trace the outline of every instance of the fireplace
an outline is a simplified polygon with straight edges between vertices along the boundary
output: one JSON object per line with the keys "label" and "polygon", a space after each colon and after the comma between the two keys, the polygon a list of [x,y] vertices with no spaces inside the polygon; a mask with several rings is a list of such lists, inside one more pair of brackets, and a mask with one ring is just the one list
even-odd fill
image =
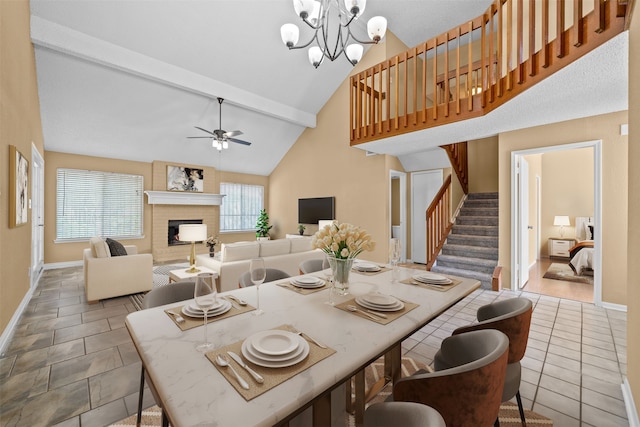
{"label": "fireplace", "polygon": [[192,243],[190,242],[182,242],[176,239],[179,234],[179,226],[182,224],[203,224],[202,218],[197,220],[168,220],[168,246],[185,245]]}

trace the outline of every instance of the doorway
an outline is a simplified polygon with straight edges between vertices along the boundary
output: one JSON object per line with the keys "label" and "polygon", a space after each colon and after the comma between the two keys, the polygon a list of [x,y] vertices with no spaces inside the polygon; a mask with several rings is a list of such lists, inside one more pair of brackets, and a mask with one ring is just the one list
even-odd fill
{"label": "doorway", "polygon": [[390,170],[390,187],[389,191],[390,197],[390,219],[389,228],[391,237],[396,237],[400,239],[401,247],[400,262],[406,261],[407,237],[407,223],[406,218],[407,214],[406,173],[394,170]]}
{"label": "doorway", "polygon": [[34,144],[32,146],[32,174],[31,197],[30,201],[31,207],[32,240],[31,251],[30,284],[31,288],[35,287],[42,273],[44,264],[44,160]]}
{"label": "doorway", "polygon": [[415,263],[426,264],[426,211],[443,184],[443,169],[429,171],[417,172],[411,174],[411,229],[412,236],[411,243],[411,260]]}

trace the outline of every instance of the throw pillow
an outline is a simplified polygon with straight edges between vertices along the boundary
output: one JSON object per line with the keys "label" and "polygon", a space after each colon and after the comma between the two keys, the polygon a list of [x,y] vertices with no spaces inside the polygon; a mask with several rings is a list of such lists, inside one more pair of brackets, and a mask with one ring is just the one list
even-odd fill
{"label": "throw pillow", "polygon": [[111,256],[126,256],[127,252],[123,245],[117,241],[113,240],[114,239],[107,238],[106,241],[108,245],[110,250]]}
{"label": "throw pillow", "polygon": [[90,240],[90,244],[92,255],[97,258],[110,257],[110,250],[107,243],[99,237],[92,237]]}

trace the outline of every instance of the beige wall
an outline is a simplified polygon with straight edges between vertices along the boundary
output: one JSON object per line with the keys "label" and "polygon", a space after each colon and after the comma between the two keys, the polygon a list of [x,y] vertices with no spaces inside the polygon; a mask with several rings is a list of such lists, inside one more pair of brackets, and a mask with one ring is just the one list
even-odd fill
{"label": "beige wall", "polygon": [[[628,255],[628,273],[629,283],[627,297],[627,359],[629,363],[627,367],[627,376],[633,394],[636,410],[640,410],[640,346],[640,335],[637,329],[640,325],[640,262],[636,262],[640,257],[640,202],[640,141],[640,78],[629,78],[629,124],[628,191],[629,208],[628,213],[629,224]],[[629,32],[630,39],[629,52],[637,52],[629,55],[629,76],[640,76],[640,50],[640,15],[638,2],[635,2],[634,15]]]}
{"label": "beige wall", "polygon": [[510,182],[511,152],[521,150],[602,139],[602,221],[603,235],[602,298],[604,302],[627,305],[627,252],[627,165],[628,143],[627,136],[621,136],[619,130],[621,124],[627,122],[627,111],[610,114],[580,119],[505,133],[499,135],[499,174],[500,180],[499,237],[499,263],[503,268],[503,283],[508,287],[511,281],[510,260],[511,232],[511,187]]}
{"label": "beige wall", "polygon": [[[0,1],[0,172],[3,176],[0,180],[0,332],[4,330],[29,289],[29,274],[31,254],[31,211],[28,212],[29,219],[27,224],[14,228],[10,228],[8,215],[9,207],[9,145],[14,145],[29,162],[29,178],[32,172],[32,143],[40,154],[44,154],[43,141],[33,46],[30,40],[30,19],[29,2],[24,0],[19,1]],[[29,198],[31,196],[31,179],[29,179]]]}
{"label": "beige wall", "polygon": [[498,136],[474,140],[467,142],[468,157],[469,193],[494,192],[498,192]]}

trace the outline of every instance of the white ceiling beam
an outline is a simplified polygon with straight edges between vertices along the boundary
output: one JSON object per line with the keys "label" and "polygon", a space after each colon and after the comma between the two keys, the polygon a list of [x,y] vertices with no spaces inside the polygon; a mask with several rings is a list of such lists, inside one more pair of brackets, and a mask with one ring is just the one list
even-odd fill
{"label": "white ceiling beam", "polygon": [[216,80],[201,75],[99,39],[33,15],[31,15],[31,40],[35,46],[42,47],[107,67],[119,70],[170,86],[210,98],[223,97],[227,103],[297,125],[312,128],[316,128],[316,115],[268,99]]}

